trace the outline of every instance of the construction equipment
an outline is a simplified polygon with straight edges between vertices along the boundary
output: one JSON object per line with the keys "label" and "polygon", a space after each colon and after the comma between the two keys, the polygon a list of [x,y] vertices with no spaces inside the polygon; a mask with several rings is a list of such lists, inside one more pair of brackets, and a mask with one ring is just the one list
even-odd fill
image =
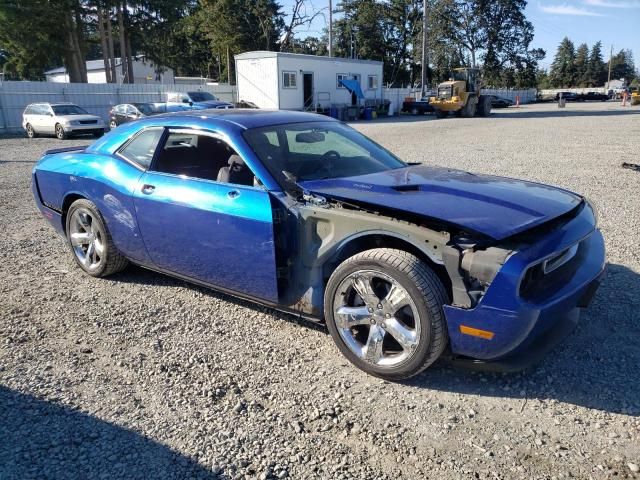
{"label": "construction equipment", "polygon": [[630,102],[631,106],[640,105],[640,87],[636,86],[630,88]]}
{"label": "construction equipment", "polygon": [[444,118],[451,112],[463,117],[484,116],[488,116],[491,111],[491,96],[480,94],[481,86],[480,70],[476,68],[455,68],[449,80],[438,85],[437,96],[431,97],[429,103],[438,118]]}

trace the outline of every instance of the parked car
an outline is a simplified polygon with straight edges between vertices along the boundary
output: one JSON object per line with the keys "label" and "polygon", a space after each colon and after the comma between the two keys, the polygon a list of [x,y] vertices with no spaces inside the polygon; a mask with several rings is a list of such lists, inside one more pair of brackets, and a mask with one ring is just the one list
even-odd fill
{"label": "parked car", "polygon": [[581,101],[605,101],[609,100],[609,96],[606,94],[598,92],[588,92],[586,93],[582,93],[578,95],[578,100]]}
{"label": "parked car", "polygon": [[555,101],[558,101],[561,95],[564,100],[570,102],[579,100],[578,94],[577,94],[573,92],[557,92],[555,96]]}
{"label": "parked car", "polygon": [[414,115],[423,115],[434,111],[433,107],[429,104],[429,100],[427,99],[425,100],[419,100],[403,101],[401,111],[407,113]]}
{"label": "parked car", "polygon": [[494,96],[492,96],[491,99],[491,104],[493,108],[506,108],[515,104],[512,100],[506,98]]}
{"label": "parked car", "polygon": [[424,165],[408,164],[347,125],[324,116],[302,112],[221,110],[152,116],[123,125],[87,147],[47,151],[33,170],[32,189],[36,204],[44,216],[66,240],[75,263],[91,277],[104,277],[122,270],[130,262],[317,321],[324,321],[340,351],[356,366],[369,373],[392,380],[404,379],[423,370],[445,353],[459,363],[504,370],[517,369],[538,358],[576,325],[580,308],[587,306],[601,279],[605,263],[604,243],[592,205],[579,194],[541,184]]}
{"label": "parked car", "polygon": [[166,105],[153,103],[132,103],[128,104],[115,105],[111,110],[109,116],[110,116],[109,125],[110,129],[113,129],[122,124],[147,116],[166,112]]}
{"label": "parked car", "polygon": [[247,101],[241,100],[237,102],[234,102],[234,107],[237,108],[244,108],[257,109],[259,108],[255,103]]}
{"label": "parked car", "polygon": [[222,101],[212,94],[204,91],[193,91],[191,92],[172,92],[167,94],[167,111],[175,111],[195,109],[225,109],[234,108],[233,104],[228,102]]}
{"label": "parked car", "polygon": [[60,139],[64,139],[72,135],[89,134],[99,137],[104,134],[105,126],[101,117],[90,114],[80,107],[71,103],[33,103],[26,107],[23,113],[22,126],[29,138],[33,138],[39,135],[54,135]]}

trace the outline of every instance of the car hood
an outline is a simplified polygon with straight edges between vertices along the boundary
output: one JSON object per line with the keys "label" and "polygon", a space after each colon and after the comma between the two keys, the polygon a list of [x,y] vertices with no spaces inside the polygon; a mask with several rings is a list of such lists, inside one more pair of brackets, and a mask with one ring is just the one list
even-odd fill
{"label": "car hood", "polygon": [[313,193],[338,200],[358,202],[405,212],[450,224],[500,240],[534,227],[567,213],[582,202],[582,198],[576,194],[562,189],[541,184],[501,177],[475,174],[463,171],[420,165],[361,176],[300,182],[303,188]]}
{"label": "car hood", "polygon": [[89,114],[82,114],[80,115],[56,115],[56,118],[60,120],[74,121],[97,120],[102,123],[102,118],[98,116]]}

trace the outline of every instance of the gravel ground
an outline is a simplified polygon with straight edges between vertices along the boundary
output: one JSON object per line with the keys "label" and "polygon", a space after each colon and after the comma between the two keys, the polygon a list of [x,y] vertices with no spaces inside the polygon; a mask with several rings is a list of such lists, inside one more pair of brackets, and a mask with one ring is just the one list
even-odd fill
{"label": "gravel ground", "polygon": [[325,330],[288,316],[134,267],[106,280],[91,279],[76,269],[63,243],[35,210],[29,189],[31,167],[44,149],[86,141],[60,142],[54,139],[0,139],[0,479],[55,478],[379,478],[490,479],[637,478],[640,462],[640,253],[640,173],[619,167],[623,161],[638,163],[640,111],[612,104],[569,104],[563,112],[550,104],[498,111],[491,118],[437,120],[424,116],[359,124],[355,126],[406,159],[557,184],[586,194],[597,206],[608,249],[609,274],[576,332],[538,366],[521,373],[506,375],[475,373],[439,364],[407,383],[393,384],[363,375],[341,357]]}

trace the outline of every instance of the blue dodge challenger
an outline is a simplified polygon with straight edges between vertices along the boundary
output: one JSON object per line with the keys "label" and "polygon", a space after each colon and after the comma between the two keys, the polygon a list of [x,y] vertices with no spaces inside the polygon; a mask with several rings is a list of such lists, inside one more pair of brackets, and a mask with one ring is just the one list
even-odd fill
{"label": "blue dodge challenger", "polygon": [[472,367],[507,371],[521,369],[544,354],[573,328],[598,287],[605,265],[604,244],[592,205],[584,198],[566,190],[530,182],[403,162],[390,152],[343,123],[322,116],[296,112],[249,110],[205,110],[155,116],[123,125],[87,147],[48,150],[33,170],[32,193],[41,212],[65,239],[78,266],[92,277],[104,277],[124,269],[129,262],[325,323],[339,349],[355,365],[368,373],[392,380],[405,379],[425,369],[443,355],[454,362]]}

